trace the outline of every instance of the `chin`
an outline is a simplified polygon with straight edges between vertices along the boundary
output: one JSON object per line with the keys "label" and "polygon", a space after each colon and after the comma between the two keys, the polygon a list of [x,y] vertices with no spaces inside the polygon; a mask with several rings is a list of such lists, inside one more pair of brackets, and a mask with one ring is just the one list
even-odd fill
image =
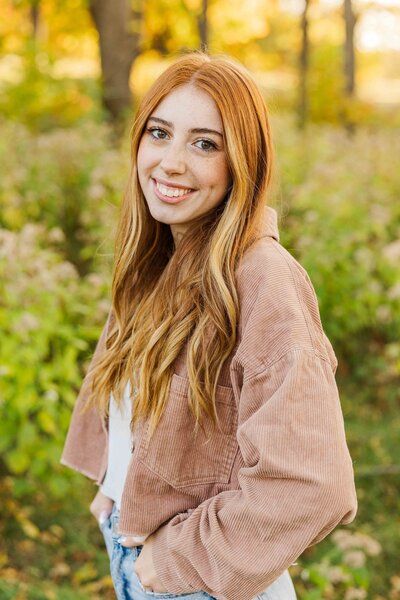
{"label": "chin", "polygon": [[150,213],[155,220],[161,223],[168,225],[176,224],[180,220],[176,218],[176,216],[169,214],[168,207],[149,207]]}

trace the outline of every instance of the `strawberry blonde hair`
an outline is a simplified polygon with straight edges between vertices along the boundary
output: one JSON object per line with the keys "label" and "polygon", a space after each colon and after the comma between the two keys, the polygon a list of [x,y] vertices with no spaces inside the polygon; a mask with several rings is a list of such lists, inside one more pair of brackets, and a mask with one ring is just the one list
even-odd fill
{"label": "strawberry blonde hair", "polygon": [[[235,277],[235,271],[243,254],[255,239],[263,213],[272,166],[272,147],[269,122],[265,103],[255,82],[246,69],[232,59],[223,56],[211,57],[201,51],[182,56],[161,74],[144,97],[138,109],[131,133],[131,174],[121,209],[116,238],[112,288],[112,317],[108,331],[105,349],[92,371],[92,392],[87,404],[96,406],[107,415],[110,392],[120,404],[127,382],[135,392],[131,427],[140,419],[149,419],[150,434],[156,429],[166,404],[175,360],[185,348],[189,384],[188,403],[194,417],[195,429],[202,424],[203,411],[210,416],[214,424],[218,424],[215,402],[216,385],[224,362],[230,355],[236,343],[239,308]],[[226,152],[232,183],[220,205],[196,221],[175,249],[170,227],[153,219],[150,213],[138,180],[137,157],[139,144],[149,118],[160,102],[175,89],[188,83],[210,95],[219,109],[222,121]]]}

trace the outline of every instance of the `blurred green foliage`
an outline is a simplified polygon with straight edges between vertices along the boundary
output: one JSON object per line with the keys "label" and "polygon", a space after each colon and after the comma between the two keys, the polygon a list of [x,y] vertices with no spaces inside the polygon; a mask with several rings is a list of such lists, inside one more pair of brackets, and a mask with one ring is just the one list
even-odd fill
{"label": "blurred green foliage", "polygon": [[53,228],[47,231],[42,225],[27,224],[18,232],[0,229],[0,276],[3,288],[0,309],[1,344],[0,355],[1,374],[0,385],[0,449],[3,465],[7,472],[16,476],[13,493],[25,498],[34,493],[39,481],[45,485],[52,497],[63,497],[68,487],[68,479],[59,465],[59,452],[69,420],[71,407],[74,401],[74,392],[81,379],[80,363],[89,353],[99,325],[105,318],[107,307],[105,281],[93,273],[82,281],[72,263],[65,261],[56,249],[51,247],[53,239],[59,241],[60,231]]}
{"label": "blurred green foliage", "polygon": [[34,51],[27,51],[23,57],[23,71],[21,79],[6,85],[0,97],[0,111],[7,119],[26,124],[34,131],[45,131],[55,127],[67,127],[89,118],[100,120],[103,115],[102,111],[99,107],[100,87],[92,78],[86,78],[77,79],[64,77],[60,78],[51,74],[51,62],[47,54],[39,54]]}
{"label": "blurred green foliage", "polygon": [[303,134],[284,123],[282,128],[278,123],[276,128],[277,154],[280,165],[280,192],[284,243],[301,261],[309,272],[316,288],[326,330],[340,359],[339,374],[348,377],[356,390],[363,390],[362,400],[383,411],[397,406],[400,369],[400,204],[396,199],[400,185],[400,172],[397,163],[400,152],[400,139],[394,130],[370,131],[361,128],[351,137],[342,129],[311,126]]}
{"label": "blurred green foliage", "polygon": [[0,226],[17,233],[28,223],[42,224],[48,230],[55,229],[51,236],[57,243],[57,250],[69,261],[74,264],[81,274],[93,268],[93,257],[97,254],[112,254],[113,244],[113,234],[112,225],[126,180],[129,163],[129,150],[124,148],[120,153],[113,143],[110,129],[104,124],[87,121],[79,127],[67,129],[55,129],[37,136],[23,125],[3,120],[0,124],[2,134],[0,142],[0,158],[2,175],[0,183]]}

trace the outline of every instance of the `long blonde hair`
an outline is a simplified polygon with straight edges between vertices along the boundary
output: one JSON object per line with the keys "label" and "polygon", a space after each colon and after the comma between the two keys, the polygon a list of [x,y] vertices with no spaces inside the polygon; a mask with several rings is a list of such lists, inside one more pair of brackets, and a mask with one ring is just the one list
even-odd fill
{"label": "long blonde hair", "polygon": [[[158,78],[143,99],[138,109],[131,133],[131,176],[123,202],[116,236],[112,291],[112,319],[104,350],[92,372],[92,392],[87,405],[95,405],[107,415],[110,391],[120,404],[126,384],[130,383],[131,392],[135,390],[131,427],[140,419],[149,419],[150,435],[155,430],[165,407],[176,359],[185,348],[189,385],[188,404],[194,417],[195,429],[202,424],[203,411],[210,416],[214,424],[218,424],[215,402],[216,385],[224,362],[230,355],[236,343],[239,308],[235,279],[235,270],[243,254],[255,239],[266,201],[266,192],[271,175],[273,153],[267,110],[259,89],[250,75],[240,64],[224,56],[212,57],[200,52],[183,55]],[[227,156],[232,182],[225,198],[217,208],[200,218],[175,248],[169,226],[154,220],[149,211],[138,180],[136,159],[140,141],[148,119],[162,99],[178,87],[189,83],[208,93],[215,102],[221,114]]]}

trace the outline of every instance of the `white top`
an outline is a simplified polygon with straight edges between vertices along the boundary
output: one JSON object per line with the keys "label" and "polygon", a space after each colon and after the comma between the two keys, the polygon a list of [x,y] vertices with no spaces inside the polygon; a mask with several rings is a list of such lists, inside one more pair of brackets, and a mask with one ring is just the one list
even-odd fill
{"label": "white top", "polygon": [[[123,402],[121,408],[118,406],[112,393],[110,394],[109,407],[108,438],[108,462],[106,475],[100,488],[102,493],[113,500],[118,510],[120,509],[123,490],[128,469],[131,458],[134,441],[130,426],[132,405],[130,395],[130,386],[129,381],[124,391]],[[134,541],[139,543],[143,543],[147,536],[132,536]]]}
{"label": "white top", "polygon": [[[132,404],[130,394],[130,385],[128,383],[125,389],[121,408],[116,402],[114,396],[110,393],[110,399],[108,419],[108,459],[106,475],[100,489],[103,494],[115,502],[116,507],[120,510],[121,506],[121,500],[129,465],[131,459],[134,442],[131,427]],[[133,540],[141,544],[145,541],[147,535],[140,536],[132,536]]]}
{"label": "white top", "polygon": [[108,464],[105,478],[100,488],[103,494],[115,501],[116,508],[120,509],[121,503],[121,498],[131,456],[133,444],[133,438],[130,427],[131,411],[130,386],[129,381],[124,391],[123,402],[121,409],[117,404],[112,393],[110,394],[108,432],[109,436],[108,441]]}

